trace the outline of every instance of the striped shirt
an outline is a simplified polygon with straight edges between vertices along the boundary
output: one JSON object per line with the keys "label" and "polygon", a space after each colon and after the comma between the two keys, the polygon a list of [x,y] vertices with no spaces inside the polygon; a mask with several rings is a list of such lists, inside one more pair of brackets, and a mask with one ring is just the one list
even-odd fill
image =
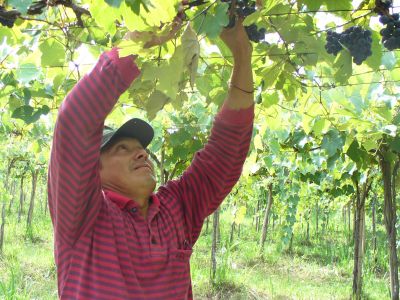
{"label": "striped shirt", "polygon": [[205,218],[217,208],[239,178],[251,139],[254,106],[237,112],[223,107],[215,118],[208,142],[202,150],[196,153],[192,163],[179,179],[170,181],[151,195],[147,219],[142,217],[134,201],[113,192],[102,189],[99,173],[99,151],[105,119],[116,103],[118,98],[140,73],[132,58],[119,58],[117,49],[103,54],[92,71],[79,81],[61,105],[55,128],[48,177],[49,204],[54,230],[55,256],[58,280],[58,292],[61,299],[192,299],[192,293],[189,262],[193,245],[198,238]]}

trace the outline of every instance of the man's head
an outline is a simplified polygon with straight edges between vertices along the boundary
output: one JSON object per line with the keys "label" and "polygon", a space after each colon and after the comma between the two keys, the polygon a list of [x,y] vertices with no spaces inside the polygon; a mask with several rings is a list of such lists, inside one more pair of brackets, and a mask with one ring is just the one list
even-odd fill
{"label": "man's head", "polygon": [[100,164],[100,176],[103,187],[129,196],[132,198],[149,196],[154,191],[156,184],[156,179],[154,167],[149,158],[146,148],[154,136],[154,132],[151,126],[147,123],[139,119],[132,119],[124,124],[117,130],[107,127],[104,129],[101,147]]}

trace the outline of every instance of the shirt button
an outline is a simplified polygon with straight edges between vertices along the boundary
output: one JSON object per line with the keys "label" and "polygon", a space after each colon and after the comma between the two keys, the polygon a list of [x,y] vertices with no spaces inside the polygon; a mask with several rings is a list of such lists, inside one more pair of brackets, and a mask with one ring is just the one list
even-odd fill
{"label": "shirt button", "polygon": [[157,244],[157,242],[154,236],[153,238],[152,236],[151,241],[152,244]]}
{"label": "shirt button", "polygon": [[138,210],[137,209],[136,207],[132,208],[131,207],[131,212],[134,213]]}

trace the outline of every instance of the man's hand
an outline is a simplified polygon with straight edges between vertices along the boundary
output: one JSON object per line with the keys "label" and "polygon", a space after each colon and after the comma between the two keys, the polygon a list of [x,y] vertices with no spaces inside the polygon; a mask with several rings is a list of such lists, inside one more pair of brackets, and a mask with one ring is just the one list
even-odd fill
{"label": "man's hand", "polygon": [[230,50],[235,59],[246,59],[251,58],[252,50],[252,46],[249,39],[247,34],[243,25],[243,19],[235,19],[235,26],[231,28],[225,28],[220,35],[221,40],[225,43]]}
{"label": "man's hand", "polygon": [[149,32],[133,31],[126,34],[124,38],[130,40],[146,40],[143,47],[146,48],[150,48],[155,46],[159,46],[174,38],[176,34],[181,28],[183,24],[184,15],[183,13],[179,13],[174,19],[172,23],[161,27],[162,31],[159,33]]}
{"label": "man's hand", "polygon": [[225,28],[221,33],[220,37],[230,50],[234,58],[234,62],[228,94],[224,104],[228,107],[235,110],[247,108],[253,105],[254,98],[253,91],[254,90],[251,60],[252,52],[252,46],[243,25],[243,20],[240,19],[235,21],[235,26],[232,28]]}

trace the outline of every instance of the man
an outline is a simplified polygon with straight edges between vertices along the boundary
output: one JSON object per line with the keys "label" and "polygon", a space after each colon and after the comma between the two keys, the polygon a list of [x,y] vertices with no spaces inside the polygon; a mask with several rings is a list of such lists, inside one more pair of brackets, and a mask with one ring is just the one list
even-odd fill
{"label": "man", "polygon": [[151,140],[153,133],[149,124],[137,119],[130,120],[116,132],[106,128],[103,135],[104,120],[115,104],[120,94],[124,92],[140,72],[132,57],[119,58],[117,48],[103,54],[93,70],[80,81],[68,95],[60,108],[55,130],[49,169],[49,202],[55,237],[55,257],[57,268],[59,298],[64,299],[192,299],[192,294],[189,261],[193,245],[199,236],[204,219],[216,209],[238,180],[249,148],[254,112],[251,61],[252,48],[241,22],[237,22],[236,27],[222,31],[221,38],[231,51],[234,58],[234,66],[231,78],[231,84],[222,108],[216,117],[208,143],[195,156],[191,165],[179,179],[171,181],[153,193],[156,185],[155,172],[145,149]]}

